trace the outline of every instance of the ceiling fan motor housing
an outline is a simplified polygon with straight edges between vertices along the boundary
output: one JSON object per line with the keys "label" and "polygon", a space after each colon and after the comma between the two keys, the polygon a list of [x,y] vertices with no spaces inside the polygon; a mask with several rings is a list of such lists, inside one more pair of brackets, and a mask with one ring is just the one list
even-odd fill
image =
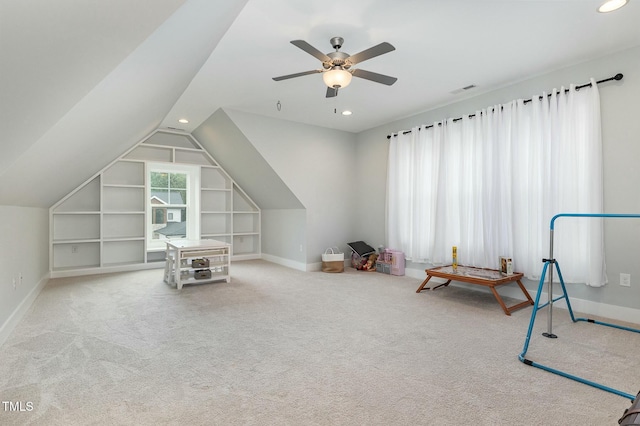
{"label": "ceiling fan motor housing", "polygon": [[344,41],[345,40],[341,37],[334,37],[330,39],[330,43],[335,49],[339,49],[341,48]]}
{"label": "ceiling fan motor housing", "polygon": [[329,62],[325,62],[323,65],[326,69],[338,66],[345,68],[349,68],[351,64],[345,61],[350,55],[343,52],[338,51],[334,52],[331,52],[326,55],[332,60]]}

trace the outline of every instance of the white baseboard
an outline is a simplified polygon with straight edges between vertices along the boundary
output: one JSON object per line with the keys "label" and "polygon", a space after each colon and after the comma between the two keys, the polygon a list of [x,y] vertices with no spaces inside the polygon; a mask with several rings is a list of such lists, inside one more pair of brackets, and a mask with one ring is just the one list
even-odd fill
{"label": "white baseboard", "polygon": [[238,261],[251,260],[260,259],[263,257],[259,254],[241,254],[239,255],[232,255],[231,257],[231,261]]}
{"label": "white baseboard", "polygon": [[165,261],[157,261],[159,262],[154,262],[135,264],[106,267],[87,268],[83,269],[68,270],[54,271],[50,272],[50,278],[60,278],[81,276],[111,273],[136,271],[140,270],[165,268]]}
{"label": "white baseboard", "polygon": [[308,271],[308,264],[301,262],[295,261],[264,253],[262,253],[261,258],[264,260],[287,267],[298,270],[303,271]]}
{"label": "white baseboard", "polygon": [[[420,279],[421,281],[425,279],[426,278],[426,274],[424,270],[408,269],[409,268],[405,269],[405,276],[408,276],[412,278]],[[434,278],[433,278],[431,279],[436,279]]]}
{"label": "white baseboard", "polygon": [[310,272],[317,272],[322,271],[322,262],[317,262],[313,263],[307,264],[307,271]]}
{"label": "white baseboard", "polygon": [[[619,321],[636,324],[640,324],[640,309],[624,307],[598,302],[570,297],[570,303],[575,316],[579,317],[578,313],[597,316]],[[519,300],[525,300],[524,295],[517,286],[499,286],[499,293],[503,296]],[[426,278],[425,270],[405,269],[405,275],[422,280]],[[457,285],[477,291],[490,292],[484,287],[470,284],[458,283],[453,283],[453,285]],[[560,308],[568,311],[567,304],[563,301],[554,302],[554,307]],[[531,297],[535,300],[537,294],[537,290],[528,289]],[[434,277],[429,282],[442,283],[446,280]],[[541,302],[545,303],[547,299],[546,292],[541,295]],[[555,294],[554,299],[560,296],[560,294]]]}
{"label": "white baseboard", "polygon": [[39,294],[45,286],[49,280],[49,274],[45,274],[39,281],[37,284],[28,294],[16,308],[5,322],[0,328],[0,346],[3,345],[17,325],[26,314]]}
{"label": "white baseboard", "polygon": [[[640,309],[619,306],[577,298],[569,297],[569,301],[575,317],[580,317],[584,314],[607,318],[613,320],[636,324],[640,325]],[[522,300],[526,300],[521,291],[513,286],[500,288],[500,294],[507,297]],[[554,308],[559,308],[568,311],[567,303],[563,300],[554,302]],[[544,290],[540,300],[541,303],[546,303],[547,299],[547,294]],[[537,295],[537,290],[528,290],[534,301]],[[561,294],[554,294],[553,299],[561,296]]]}
{"label": "white baseboard", "polygon": [[[103,267],[87,268],[68,270],[53,271],[49,274],[51,278],[60,278],[80,276],[102,274],[109,273],[126,272],[151,269],[159,269],[165,267],[165,261],[155,261],[157,262],[138,263],[134,264]],[[261,255],[251,254],[247,254],[245,255],[235,255],[231,257],[231,261],[240,261],[245,260],[260,259]]]}
{"label": "white baseboard", "polygon": [[[294,269],[306,272],[317,272],[322,270],[322,262],[306,263],[298,262],[263,253],[262,255],[262,259]],[[350,259],[345,259],[345,268],[350,267]]]}

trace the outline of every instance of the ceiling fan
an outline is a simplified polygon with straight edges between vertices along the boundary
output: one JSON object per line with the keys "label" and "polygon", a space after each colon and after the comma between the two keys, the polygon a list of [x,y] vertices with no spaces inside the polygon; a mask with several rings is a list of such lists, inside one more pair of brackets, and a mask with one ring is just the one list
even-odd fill
{"label": "ceiling fan", "polygon": [[361,62],[392,51],[396,49],[391,44],[384,42],[358,53],[353,56],[339,50],[341,48],[344,41],[342,37],[334,37],[329,40],[335,51],[325,54],[320,51],[303,40],[293,40],[291,43],[301,49],[318,59],[322,62],[322,69],[313,70],[276,77],[272,79],[278,81],[318,73],[323,73],[323,80],[328,87],[326,95],[327,98],[337,96],[338,89],[346,87],[351,81],[352,76],[354,76],[390,86],[396,82],[397,78],[360,69],[351,69],[352,66]]}

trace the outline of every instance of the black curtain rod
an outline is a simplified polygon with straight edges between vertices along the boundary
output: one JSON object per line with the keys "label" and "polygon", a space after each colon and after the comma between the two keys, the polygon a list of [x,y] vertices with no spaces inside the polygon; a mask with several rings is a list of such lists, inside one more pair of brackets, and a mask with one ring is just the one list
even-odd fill
{"label": "black curtain rod", "polygon": [[[597,81],[596,83],[599,84],[610,81],[615,80],[620,81],[623,77],[623,73],[619,73],[614,76],[609,78]],[[584,84],[576,87],[575,90],[578,90],[585,87],[591,86],[591,82]],[[401,133],[403,134],[408,134],[412,132],[412,130],[408,130]],[[454,122],[464,119],[460,117],[453,119]],[[532,101],[532,99],[523,100],[525,104]],[[433,125],[429,125],[424,127],[425,129],[434,127]],[[475,114],[470,114],[468,117],[470,118],[475,117]],[[389,140],[393,135],[394,134],[386,136]],[[565,93],[569,91],[571,89],[565,89]],[[542,94],[538,99],[543,99]],[[548,97],[552,96],[552,94],[547,94]],[[438,125],[442,125],[439,122]],[[422,128],[421,126],[419,130]]]}

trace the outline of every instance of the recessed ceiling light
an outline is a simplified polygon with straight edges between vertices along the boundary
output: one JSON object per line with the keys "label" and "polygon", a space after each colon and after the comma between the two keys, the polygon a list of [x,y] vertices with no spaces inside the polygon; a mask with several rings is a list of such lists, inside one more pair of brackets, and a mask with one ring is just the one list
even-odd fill
{"label": "recessed ceiling light", "polygon": [[184,124],[190,123],[189,122],[189,120],[182,118],[184,119],[179,119],[178,122]]}
{"label": "recessed ceiling light", "polygon": [[598,12],[605,13],[614,11],[622,7],[627,4],[628,0],[608,0],[598,8]]}
{"label": "recessed ceiling light", "polygon": [[342,112],[342,115],[347,116],[352,115],[352,111],[346,110]]}

